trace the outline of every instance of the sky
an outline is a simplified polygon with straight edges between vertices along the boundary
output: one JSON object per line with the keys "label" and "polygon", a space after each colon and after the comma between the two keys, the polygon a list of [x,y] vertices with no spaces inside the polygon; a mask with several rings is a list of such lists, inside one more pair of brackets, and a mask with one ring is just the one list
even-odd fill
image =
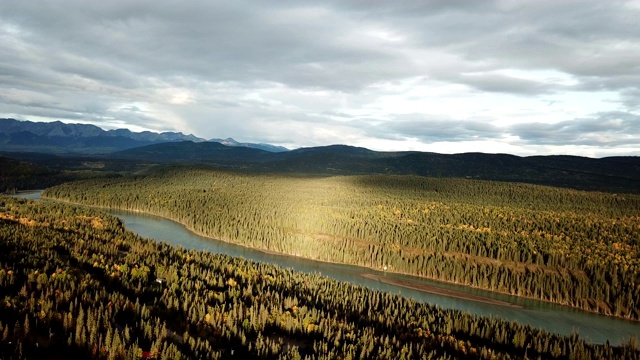
{"label": "sky", "polygon": [[240,0],[138,1],[0,0],[0,116],[23,120],[94,124],[105,129],[127,128],[133,131],[177,131],[207,139],[232,137],[241,142],[268,143],[292,148],[336,144],[361,146],[380,151],[418,150],[445,153],[477,152],[528,155],[566,154],[596,157],[640,154],[640,1],[525,1],[373,1],[246,1]]}

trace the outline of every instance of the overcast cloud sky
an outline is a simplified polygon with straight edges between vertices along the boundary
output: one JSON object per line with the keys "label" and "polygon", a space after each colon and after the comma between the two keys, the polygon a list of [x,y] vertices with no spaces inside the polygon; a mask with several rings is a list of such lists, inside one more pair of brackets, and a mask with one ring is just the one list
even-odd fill
{"label": "overcast cloud sky", "polygon": [[130,1],[22,1],[0,0],[0,116],[26,120],[95,124],[106,129],[128,128],[133,131],[180,131],[208,139],[232,137],[243,142],[264,142],[293,148],[341,143],[381,150],[414,150],[453,153],[472,151],[525,155],[542,154],[571,154],[596,157],[640,154],[640,1],[342,1]]}

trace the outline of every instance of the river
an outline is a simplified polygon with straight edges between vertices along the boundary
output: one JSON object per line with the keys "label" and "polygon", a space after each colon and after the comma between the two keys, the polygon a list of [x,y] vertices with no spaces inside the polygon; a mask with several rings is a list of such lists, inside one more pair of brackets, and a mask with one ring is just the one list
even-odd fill
{"label": "river", "polygon": [[[632,336],[640,337],[640,323],[616,318],[598,315],[563,306],[505,295],[413,277],[381,272],[355,266],[333,264],[283,255],[271,254],[211,239],[194,234],[178,223],[155,216],[125,211],[111,210],[107,212],[123,220],[127,229],[146,237],[191,249],[208,251],[246,258],[255,261],[270,263],[308,273],[318,273],[331,278],[364,286],[369,288],[398,294],[402,296],[448,308],[466,311],[478,315],[493,316],[545,329],[550,332],[566,335],[576,332],[585,340],[596,343],[603,343],[608,341],[612,344],[619,344],[626,341]],[[401,280],[422,284],[510,303],[517,306],[503,306],[418,291],[370,278],[362,277],[364,273],[385,278],[390,281]],[[38,200],[42,191],[21,192],[17,196]]]}

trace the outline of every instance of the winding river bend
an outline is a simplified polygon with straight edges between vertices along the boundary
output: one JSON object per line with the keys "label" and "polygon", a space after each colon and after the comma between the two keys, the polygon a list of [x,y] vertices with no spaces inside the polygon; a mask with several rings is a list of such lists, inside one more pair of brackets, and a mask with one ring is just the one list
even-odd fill
{"label": "winding river bend", "polygon": [[[484,316],[494,316],[544,329],[550,332],[567,335],[577,331],[587,342],[602,343],[608,341],[612,344],[619,344],[626,341],[632,336],[640,337],[640,323],[590,313],[558,305],[510,296],[407,276],[382,272],[355,266],[326,263],[284,255],[268,253],[211,239],[194,234],[178,223],[155,216],[125,211],[111,210],[107,212],[122,219],[128,229],[142,236],[189,249],[202,250],[242,257],[254,261],[270,263],[308,273],[320,273],[325,276],[341,281],[345,281],[374,289],[397,294],[420,301],[435,304],[445,308],[457,309]],[[32,191],[19,193],[18,196],[38,200],[42,191]],[[430,292],[420,291],[420,287],[435,290]]]}

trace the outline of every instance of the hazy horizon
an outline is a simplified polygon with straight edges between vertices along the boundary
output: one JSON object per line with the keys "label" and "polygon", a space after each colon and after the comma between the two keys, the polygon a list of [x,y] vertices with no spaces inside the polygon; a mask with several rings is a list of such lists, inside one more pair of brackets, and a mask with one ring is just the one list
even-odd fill
{"label": "hazy horizon", "polygon": [[[501,152],[470,151],[452,152],[427,151],[417,150],[397,149],[399,150],[379,150],[362,146],[340,143],[329,143],[310,146],[304,146],[287,148],[288,151],[305,148],[316,147],[324,147],[345,145],[347,146],[362,147],[371,150],[381,152],[389,152],[418,151],[445,154],[483,153],[488,154],[494,154],[513,155],[522,157],[533,156],[580,156],[592,158],[603,158],[617,156],[624,156],[637,157],[640,155],[621,155],[595,156],[591,156],[575,154],[552,153],[548,154],[533,154],[523,155]],[[230,136],[225,138],[204,138],[200,137],[195,134],[183,133],[183,135],[199,137],[204,142],[206,142],[231,139],[241,144],[246,144],[269,145],[280,146],[265,142],[259,143],[247,141]],[[77,122],[65,122],[55,119],[57,120],[45,121],[40,122],[60,122],[71,125],[76,124],[97,126],[106,131],[120,129],[125,129],[134,133],[147,132],[149,131],[157,133],[162,133],[163,131],[146,130],[136,131],[125,128],[120,128],[106,129],[98,125],[92,124],[88,124]],[[36,121],[22,119],[14,119],[12,120],[38,122]],[[165,131],[168,132],[176,132],[174,131]]]}

